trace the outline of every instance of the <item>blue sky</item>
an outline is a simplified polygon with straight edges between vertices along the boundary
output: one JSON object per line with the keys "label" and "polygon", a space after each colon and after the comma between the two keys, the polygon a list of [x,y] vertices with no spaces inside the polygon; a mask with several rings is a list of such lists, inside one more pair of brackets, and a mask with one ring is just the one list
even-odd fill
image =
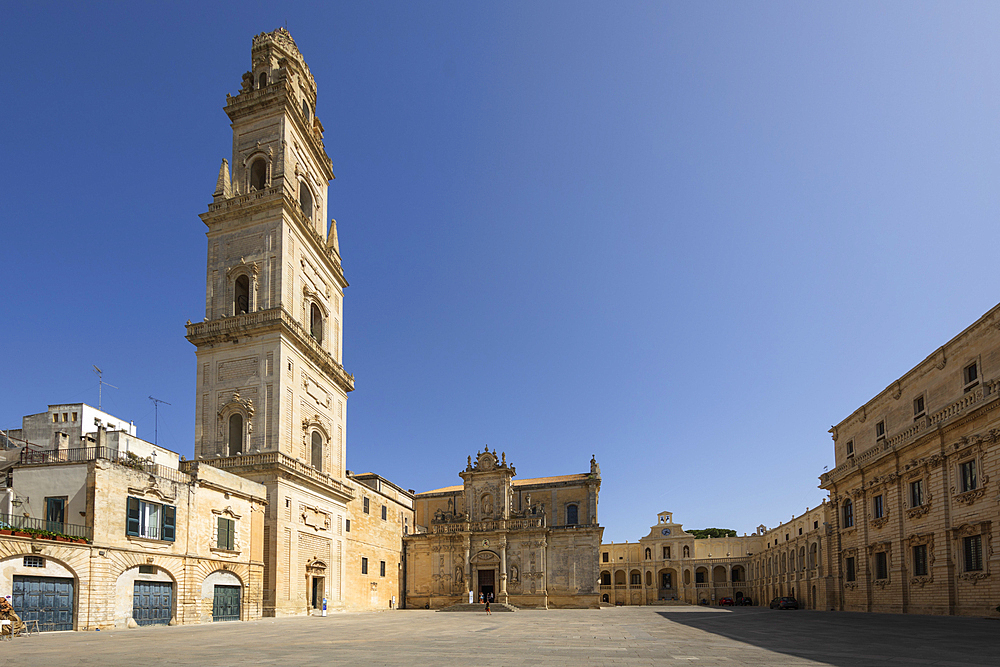
{"label": "blue sky", "polygon": [[773,526],[822,501],[816,478],[834,459],[827,430],[998,302],[990,249],[997,244],[1000,120],[1000,6],[987,3],[288,3],[54,4],[5,2],[0,28],[5,69],[2,226],[5,361],[0,379],[0,428],[57,402],[98,402],[93,363],[105,371],[104,408],[153,436],[153,396],[170,402],[159,414],[159,443],[188,455],[193,451],[195,358],[182,324],[204,316],[206,241],[198,215],[208,208],[221,159],[231,155],[231,132],[222,107],[250,65],[251,37],[287,23],[318,82],[318,114],[337,176],[329,192],[350,287],[345,300],[345,367],[357,377],[348,412],[348,467],[376,472],[417,491],[455,484],[466,457],[486,445],[502,449],[524,477],[585,472],[594,453],[604,472],[599,514],[608,541],[638,540],[664,509],[690,528]]}

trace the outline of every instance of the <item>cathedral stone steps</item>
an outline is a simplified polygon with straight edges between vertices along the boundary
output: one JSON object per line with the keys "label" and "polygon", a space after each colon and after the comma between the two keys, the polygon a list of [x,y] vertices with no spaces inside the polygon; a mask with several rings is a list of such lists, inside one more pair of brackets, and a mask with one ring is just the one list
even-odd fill
{"label": "cathedral stone steps", "polygon": [[[476,612],[485,613],[485,604],[473,603],[460,603],[436,610],[440,612]],[[491,612],[513,612],[519,610],[515,606],[498,602],[490,603]]]}

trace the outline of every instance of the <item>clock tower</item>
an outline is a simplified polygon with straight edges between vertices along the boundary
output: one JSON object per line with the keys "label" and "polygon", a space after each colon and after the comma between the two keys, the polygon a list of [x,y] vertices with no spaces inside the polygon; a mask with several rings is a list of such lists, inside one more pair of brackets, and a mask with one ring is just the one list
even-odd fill
{"label": "clock tower", "polygon": [[343,523],[354,491],[345,478],[347,396],[355,382],[342,366],[343,296],[347,285],[342,268],[335,221],[328,223],[328,184],[335,177],[323,141],[323,125],[316,116],[317,94],[314,78],[288,31],[281,28],[253,37],[251,70],[243,74],[240,93],[227,96],[226,110],[233,132],[231,163],[223,159],[209,211],[200,216],[207,228],[207,282],[204,321],[187,325],[187,339],[197,347],[197,381],[195,455],[208,463],[264,484],[269,492],[265,528],[264,616],[306,613],[327,597],[332,608],[342,604]]}

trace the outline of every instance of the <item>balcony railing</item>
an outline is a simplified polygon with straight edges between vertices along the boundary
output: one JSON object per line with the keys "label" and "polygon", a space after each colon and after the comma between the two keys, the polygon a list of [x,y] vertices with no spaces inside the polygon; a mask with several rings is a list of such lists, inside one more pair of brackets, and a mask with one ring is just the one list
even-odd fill
{"label": "balcony railing", "polygon": [[434,534],[445,534],[467,532],[495,532],[541,528],[545,526],[544,516],[512,519],[501,519],[469,522],[461,521],[457,522],[432,524],[430,532]]}
{"label": "balcony railing", "polygon": [[0,530],[9,530],[42,531],[67,536],[92,540],[93,532],[91,527],[29,517],[4,514],[0,513]]}
{"label": "balcony railing", "polygon": [[[349,498],[354,498],[354,489],[338,479],[299,460],[288,456],[280,452],[266,452],[218,458],[199,459],[198,462],[220,469],[242,468],[256,466],[276,465],[292,471],[302,476],[315,480],[335,489]],[[189,471],[193,461],[186,461],[179,464],[182,470]]]}
{"label": "balcony railing", "polygon": [[179,470],[154,463],[147,459],[141,458],[131,452],[121,451],[115,447],[101,446],[94,446],[82,448],[39,450],[21,450],[19,465],[39,465],[73,463],[81,463],[100,459],[107,460],[131,469],[150,474],[179,483],[186,483],[190,482],[190,477]]}

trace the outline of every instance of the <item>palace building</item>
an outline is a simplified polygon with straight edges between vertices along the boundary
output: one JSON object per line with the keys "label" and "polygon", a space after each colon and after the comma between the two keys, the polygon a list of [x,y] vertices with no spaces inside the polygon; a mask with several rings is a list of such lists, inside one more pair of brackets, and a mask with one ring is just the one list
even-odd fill
{"label": "palace building", "polygon": [[1000,473],[1000,308],[996,306],[830,430],[835,444],[836,467],[820,477],[822,489],[829,491],[833,532],[833,570],[836,580],[831,606],[839,610],[997,616],[995,608],[1000,598],[1000,556],[992,541],[999,518],[997,482]]}

